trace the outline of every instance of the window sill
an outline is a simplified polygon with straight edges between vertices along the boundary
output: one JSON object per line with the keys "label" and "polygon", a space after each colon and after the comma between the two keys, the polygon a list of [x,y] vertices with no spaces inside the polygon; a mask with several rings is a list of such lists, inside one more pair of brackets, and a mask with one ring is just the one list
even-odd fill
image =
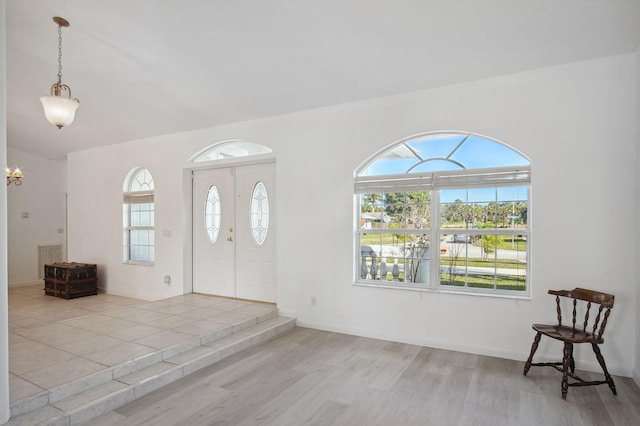
{"label": "window sill", "polygon": [[433,293],[450,294],[474,296],[489,297],[509,299],[528,300],[532,299],[530,292],[524,292],[517,294],[505,291],[493,291],[466,289],[453,289],[440,287],[436,288],[425,285],[414,284],[410,285],[403,283],[395,283],[393,282],[383,283],[363,281],[356,281],[353,285],[357,286],[378,288],[402,290],[407,291],[415,291]]}
{"label": "window sill", "polygon": [[145,266],[149,267],[153,267],[154,266],[154,262],[150,262],[134,261],[124,261],[123,264],[126,265]]}

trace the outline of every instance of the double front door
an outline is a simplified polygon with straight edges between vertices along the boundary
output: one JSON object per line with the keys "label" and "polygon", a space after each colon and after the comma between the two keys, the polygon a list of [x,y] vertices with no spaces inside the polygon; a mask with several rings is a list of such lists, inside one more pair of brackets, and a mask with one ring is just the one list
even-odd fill
{"label": "double front door", "polygon": [[259,301],[276,302],[275,187],[275,163],[260,164],[193,171],[193,292]]}

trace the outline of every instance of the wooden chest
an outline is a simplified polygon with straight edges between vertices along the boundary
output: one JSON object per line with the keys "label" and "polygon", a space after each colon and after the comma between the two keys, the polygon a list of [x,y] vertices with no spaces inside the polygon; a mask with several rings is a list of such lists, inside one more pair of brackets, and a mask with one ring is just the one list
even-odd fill
{"label": "wooden chest", "polygon": [[81,263],[70,262],[66,263],[57,263],[45,265],[45,294],[68,299],[97,294],[97,266],[94,264],[87,264]]}

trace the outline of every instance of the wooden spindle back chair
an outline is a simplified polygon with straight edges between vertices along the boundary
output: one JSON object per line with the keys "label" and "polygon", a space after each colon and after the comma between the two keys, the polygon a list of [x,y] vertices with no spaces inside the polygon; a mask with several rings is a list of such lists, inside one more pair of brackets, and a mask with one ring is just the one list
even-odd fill
{"label": "wooden spindle back chair", "polygon": [[[567,398],[568,386],[586,386],[604,384],[608,384],[613,394],[617,394],[614,382],[609,373],[599,347],[604,341],[603,336],[614,301],[613,295],[580,288],[572,290],[549,290],[548,293],[556,296],[557,324],[550,325],[542,324],[533,324],[532,327],[536,332],[528,360],[525,363],[523,374],[526,376],[531,366],[551,366],[562,373],[561,391],[563,400]],[[590,381],[584,380],[575,374],[575,363],[573,355],[573,346],[577,343],[591,343],[595,355],[605,375],[605,380]],[[533,363],[532,359],[538,347],[542,335],[564,342],[563,357],[562,362],[551,362]],[[562,307],[561,298],[570,298],[572,307],[571,325],[563,325]],[[578,312],[584,309],[584,319],[578,320]],[[592,305],[596,305],[596,312],[592,313]],[[569,376],[576,382],[568,382]]]}

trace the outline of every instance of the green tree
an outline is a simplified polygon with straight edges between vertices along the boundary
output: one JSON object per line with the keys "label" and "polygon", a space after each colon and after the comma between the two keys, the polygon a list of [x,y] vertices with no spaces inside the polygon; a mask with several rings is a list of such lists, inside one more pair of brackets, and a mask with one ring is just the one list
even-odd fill
{"label": "green tree", "polygon": [[362,212],[372,212],[381,211],[382,198],[382,194],[364,194],[362,200]]}
{"label": "green tree", "polygon": [[461,199],[457,199],[452,203],[446,204],[444,207],[444,211],[441,213],[448,223],[466,223],[468,216],[468,207]]}
{"label": "green tree", "polygon": [[[499,235],[488,235],[484,234],[486,235],[481,235],[479,244],[481,248],[481,256],[483,261],[487,261],[489,256],[494,253],[497,246],[503,243],[503,237]],[[481,229],[489,229],[493,228],[494,224],[490,222],[486,222],[482,223],[478,223],[477,227]]]}
{"label": "green tree", "polygon": [[400,226],[408,228],[425,229],[429,227],[431,222],[430,195],[430,191],[418,191],[416,192],[407,192],[389,193],[385,194],[385,211],[393,218],[393,222],[403,224]]}

